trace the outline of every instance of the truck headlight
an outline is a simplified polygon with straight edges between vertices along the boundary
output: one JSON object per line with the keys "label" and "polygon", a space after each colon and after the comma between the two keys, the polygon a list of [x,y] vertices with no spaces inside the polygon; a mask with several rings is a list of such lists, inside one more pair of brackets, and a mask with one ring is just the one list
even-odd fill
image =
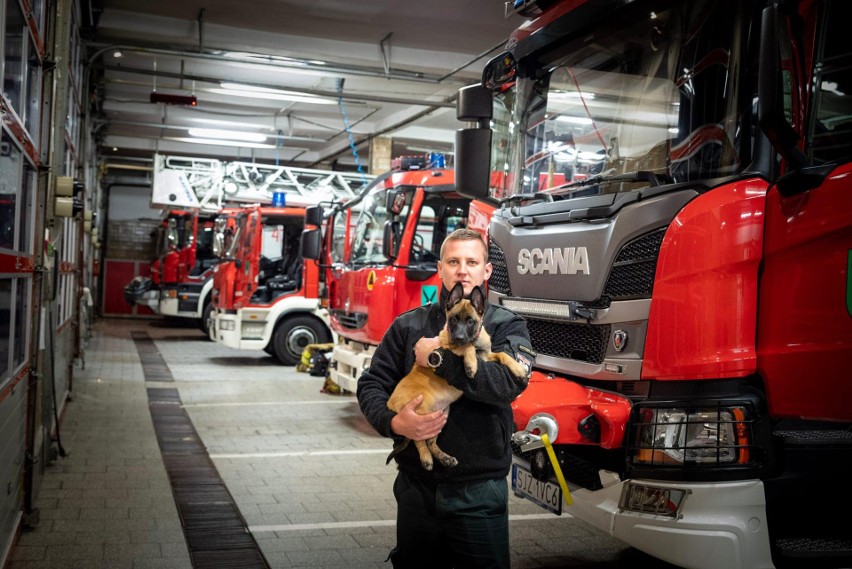
{"label": "truck headlight", "polygon": [[235,324],[236,324],[234,320],[218,320],[217,324],[220,331],[235,331]]}
{"label": "truck headlight", "polygon": [[635,444],[630,453],[631,462],[636,466],[663,465],[705,465],[710,466],[743,465],[750,463],[750,450],[754,442],[751,414],[748,407],[740,405],[725,406],[721,405],[708,408],[691,408],[657,407],[640,404],[635,416],[638,417],[634,440]]}

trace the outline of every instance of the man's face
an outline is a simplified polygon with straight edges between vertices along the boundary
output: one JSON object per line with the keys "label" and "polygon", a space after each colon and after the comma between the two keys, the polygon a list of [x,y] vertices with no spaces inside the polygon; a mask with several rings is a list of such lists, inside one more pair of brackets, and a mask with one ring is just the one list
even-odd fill
{"label": "man's face", "polygon": [[486,252],[482,243],[476,239],[450,241],[445,244],[443,258],[437,265],[444,287],[451,291],[456,283],[462,282],[465,295],[469,295],[473,288],[481,285],[490,277],[492,266],[486,259]]}

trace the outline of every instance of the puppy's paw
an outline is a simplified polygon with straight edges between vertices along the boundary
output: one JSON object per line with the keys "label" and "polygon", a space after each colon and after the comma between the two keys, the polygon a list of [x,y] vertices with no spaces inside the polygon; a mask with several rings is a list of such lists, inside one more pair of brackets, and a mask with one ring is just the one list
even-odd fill
{"label": "puppy's paw", "polygon": [[510,372],[518,379],[522,380],[526,383],[527,377],[527,370],[521,365],[516,362],[512,361],[514,364],[509,366]]}
{"label": "puppy's paw", "polygon": [[428,471],[432,471],[433,469],[433,462],[429,461],[421,461],[421,465],[424,469]]}
{"label": "puppy's paw", "polygon": [[475,376],[477,370],[477,366],[470,366],[466,364],[465,367],[465,374],[466,374],[468,378],[473,379]]}
{"label": "puppy's paw", "polygon": [[458,461],[456,458],[448,455],[440,459],[443,466],[448,467],[454,467],[458,465]]}

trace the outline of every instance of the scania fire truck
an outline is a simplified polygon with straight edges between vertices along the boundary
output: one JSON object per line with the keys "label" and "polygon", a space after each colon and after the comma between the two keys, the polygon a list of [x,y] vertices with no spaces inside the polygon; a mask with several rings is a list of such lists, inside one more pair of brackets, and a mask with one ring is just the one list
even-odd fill
{"label": "scania fire truck", "polygon": [[456,185],[471,197],[501,196],[489,228],[490,300],[525,315],[537,357],[529,387],[513,404],[516,426],[512,480],[514,492],[557,514],[566,511],[641,550],[680,567],[702,569],[852,567],[851,494],[847,488],[852,449],[852,237],[852,46],[845,38],[848,6],[837,0],[634,0],[568,0],[560,2],[516,1],[515,10],[529,19],[511,36],[505,52],[486,64],[481,84],[460,90],[458,115],[470,124],[456,134]]}
{"label": "scania fire truck", "polygon": [[484,231],[493,206],[472,202],[455,191],[453,170],[445,168],[444,156],[431,153],[420,156],[405,156],[394,159],[392,170],[376,178],[356,200],[336,204],[329,208],[310,208],[307,221],[309,225],[303,238],[303,253],[307,258],[320,261],[324,270],[325,291],[322,297],[326,299],[332,328],[338,335],[328,366],[328,378],[345,391],[355,393],[359,375],[370,363],[372,355],[392,321],[400,313],[422,304],[437,302],[441,284],[437,269],[441,245],[445,236],[456,228],[466,226]]}
{"label": "scania fire truck", "polygon": [[319,268],[315,262],[304,260],[300,253],[300,242],[305,223],[305,207],[324,201],[350,201],[371,178],[355,172],[327,172],[314,183],[298,187],[284,183],[289,179],[280,177],[283,173],[304,175],[312,171],[258,166],[259,180],[281,179],[266,205],[255,204],[227,210],[217,218],[214,240],[220,259],[214,270],[212,289],[212,308],[208,321],[208,333],[210,338],[232,348],[264,350],[285,365],[296,365],[307,345],[330,342],[333,338],[326,311],[319,303]]}

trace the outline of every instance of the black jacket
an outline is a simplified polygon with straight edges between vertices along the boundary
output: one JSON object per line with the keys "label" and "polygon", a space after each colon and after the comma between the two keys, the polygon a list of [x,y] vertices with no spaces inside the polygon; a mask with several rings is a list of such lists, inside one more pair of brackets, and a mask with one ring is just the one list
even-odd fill
{"label": "black jacket", "polygon": [[[448,420],[438,438],[438,444],[444,451],[458,459],[459,465],[450,469],[435,461],[433,472],[426,471],[421,466],[415,445],[411,444],[396,457],[399,469],[414,477],[431,482],[459,482],[506,477],[511,464],[510,438],[513,431],[513,419],[510,404],[526,388],[526,381],[516,379],[501,363],[480,361],[475,378],[470,379],[465,375],[462,358],[445,350],[442,364],[435,371],[452,385],[463,391],[464,395],[450,407]],[[414,346],[421,337],[435,337],[445,325],[444,303],[448,293],[442,285],[440,303],[417,307],[398,316],[386,333],[372,358],[371,365],[360,376],[357,389],[357,397],[362,411],[368,421],[382,436],[395,438],[395,443],[403,439],[391,432],[390,422],[396,413],[387,408],[387,402],[395,386],[414,366]],[[492,338],[492,351],[503,351],[515,357],[529,369],[534,357],[525,320],[507,309],[488,303],[483,325]]]}

